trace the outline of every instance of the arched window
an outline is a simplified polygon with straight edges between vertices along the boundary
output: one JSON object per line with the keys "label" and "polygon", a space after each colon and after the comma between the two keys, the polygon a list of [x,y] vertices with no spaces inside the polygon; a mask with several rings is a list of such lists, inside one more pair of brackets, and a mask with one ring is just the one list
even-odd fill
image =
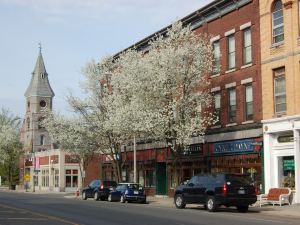
{"label": "arched window", "polygon": [[40,145],[44,145],[44,135],[40,135]]}
{"label": "arched window", "polygon": [[29,131],[30,127],[30,118],[28,116],[27,121],[27,128]]}
{"label": "arched window", "polygon": [[272,11],[272,31],[273,43],[278,43],[283,41],[284,39],[284,29],[283,10],[283,6],[281,0],[275,0],[273,4]]}

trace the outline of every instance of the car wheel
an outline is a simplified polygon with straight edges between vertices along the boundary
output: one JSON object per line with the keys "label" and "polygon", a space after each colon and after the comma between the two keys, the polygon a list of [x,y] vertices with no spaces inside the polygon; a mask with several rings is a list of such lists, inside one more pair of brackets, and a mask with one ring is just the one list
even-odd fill
{"label": "car wheel", "polygon": [[125,199],[123,195],[121,195],[120,200],[121,203],[125,203]]}
{"label": "car wheel", "polygon": [[182,195],[179,194],[175,196],[174,201],[176,208],[180,209],[185,208],[186,204],[184,200]]}
{"label": "car wheel", "polygon": [[238,212],[242,212],[243,213],[248,211],[249,206],[247,205],[243,206],[237,206],[237,210]]}
{"label": "car wheel", "polygon": [[94,193],[94,200],[97,201],[99,200],[99,195],[97,191]]}
{"label": "car wheel", "polygon": [[110,193],[108,196],[108,201],[111,202],[112,202],[112,197]]}
{"label": "car wheel", "polygon": [[210,212],[214,212],[217,211],[218,207],[218,205],[217,205],[214,197],[212,196],[208,196],[206,203],[207,210]]}
{"label": "car wheel", "polygon": [[86,192],[84,190],[82,193],[82,198],[83,200],[87,200]]}

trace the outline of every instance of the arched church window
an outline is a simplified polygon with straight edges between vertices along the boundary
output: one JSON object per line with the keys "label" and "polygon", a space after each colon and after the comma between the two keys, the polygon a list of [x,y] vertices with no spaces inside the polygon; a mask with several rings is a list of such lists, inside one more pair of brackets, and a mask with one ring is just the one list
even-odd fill
{"label": "arched church window", "polygon": [[30,127],[30,118],[27,118],[27,128],[29,131]]}
{"label": "arched church window", "polygon": [[45,140],[44,135],[40,135],[40,145],[44,145],[44,140],[45,142],[44,138]]}

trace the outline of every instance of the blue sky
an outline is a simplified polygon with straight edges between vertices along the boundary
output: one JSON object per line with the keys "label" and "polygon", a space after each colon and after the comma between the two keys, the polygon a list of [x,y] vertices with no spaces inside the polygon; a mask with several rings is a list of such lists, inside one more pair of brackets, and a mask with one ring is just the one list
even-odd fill
{"label": "blue sky", "polygon": [[56,95],[54,99],[54,110],[68,114],[69,110],[64,98],[70,91],[81,96],[80,82],[82,78],[81,71],[85,64],[92,59],[99,61],[102,57],[116,53],[181,18],[200,8],[212,0],[167,0],[163,1],[153,0],[0,0],[0,107],[8,108],[16,115],[23,117],[25,112],[25,100],[24,93],[30,81],[31,76],[38,54],[38,43],[42,42],[42,51],[51,86]]}

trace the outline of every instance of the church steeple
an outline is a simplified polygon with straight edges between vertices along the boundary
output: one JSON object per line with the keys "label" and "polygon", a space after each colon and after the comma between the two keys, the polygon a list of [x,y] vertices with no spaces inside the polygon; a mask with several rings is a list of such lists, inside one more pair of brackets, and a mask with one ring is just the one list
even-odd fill
{"label": "church steeple", "polygon": [[26,91],[25,93],[25,97],[39,96],[42,97],[54,97],[54,93],[51,87],[48,79],[48,75],[45,67],[44,62],[41,51],[41,45],[39,53],[34,70],[32,73],[32,77],[29,86]]}
{"label": "church steeple", "polygon": [[52,110],[52,104],[54,93],[51,87],[48,79],[48,75],[46,71],[40,45],[39,53],[31,79],[30,83],[25,93],[26,101],[26,111],[21,134],[21,140],[23,144],[25,152],[33,152],[49,150],[51,149],[51,139],[46,129],[41,126],[40,122],[45,115],[46,110]]}

